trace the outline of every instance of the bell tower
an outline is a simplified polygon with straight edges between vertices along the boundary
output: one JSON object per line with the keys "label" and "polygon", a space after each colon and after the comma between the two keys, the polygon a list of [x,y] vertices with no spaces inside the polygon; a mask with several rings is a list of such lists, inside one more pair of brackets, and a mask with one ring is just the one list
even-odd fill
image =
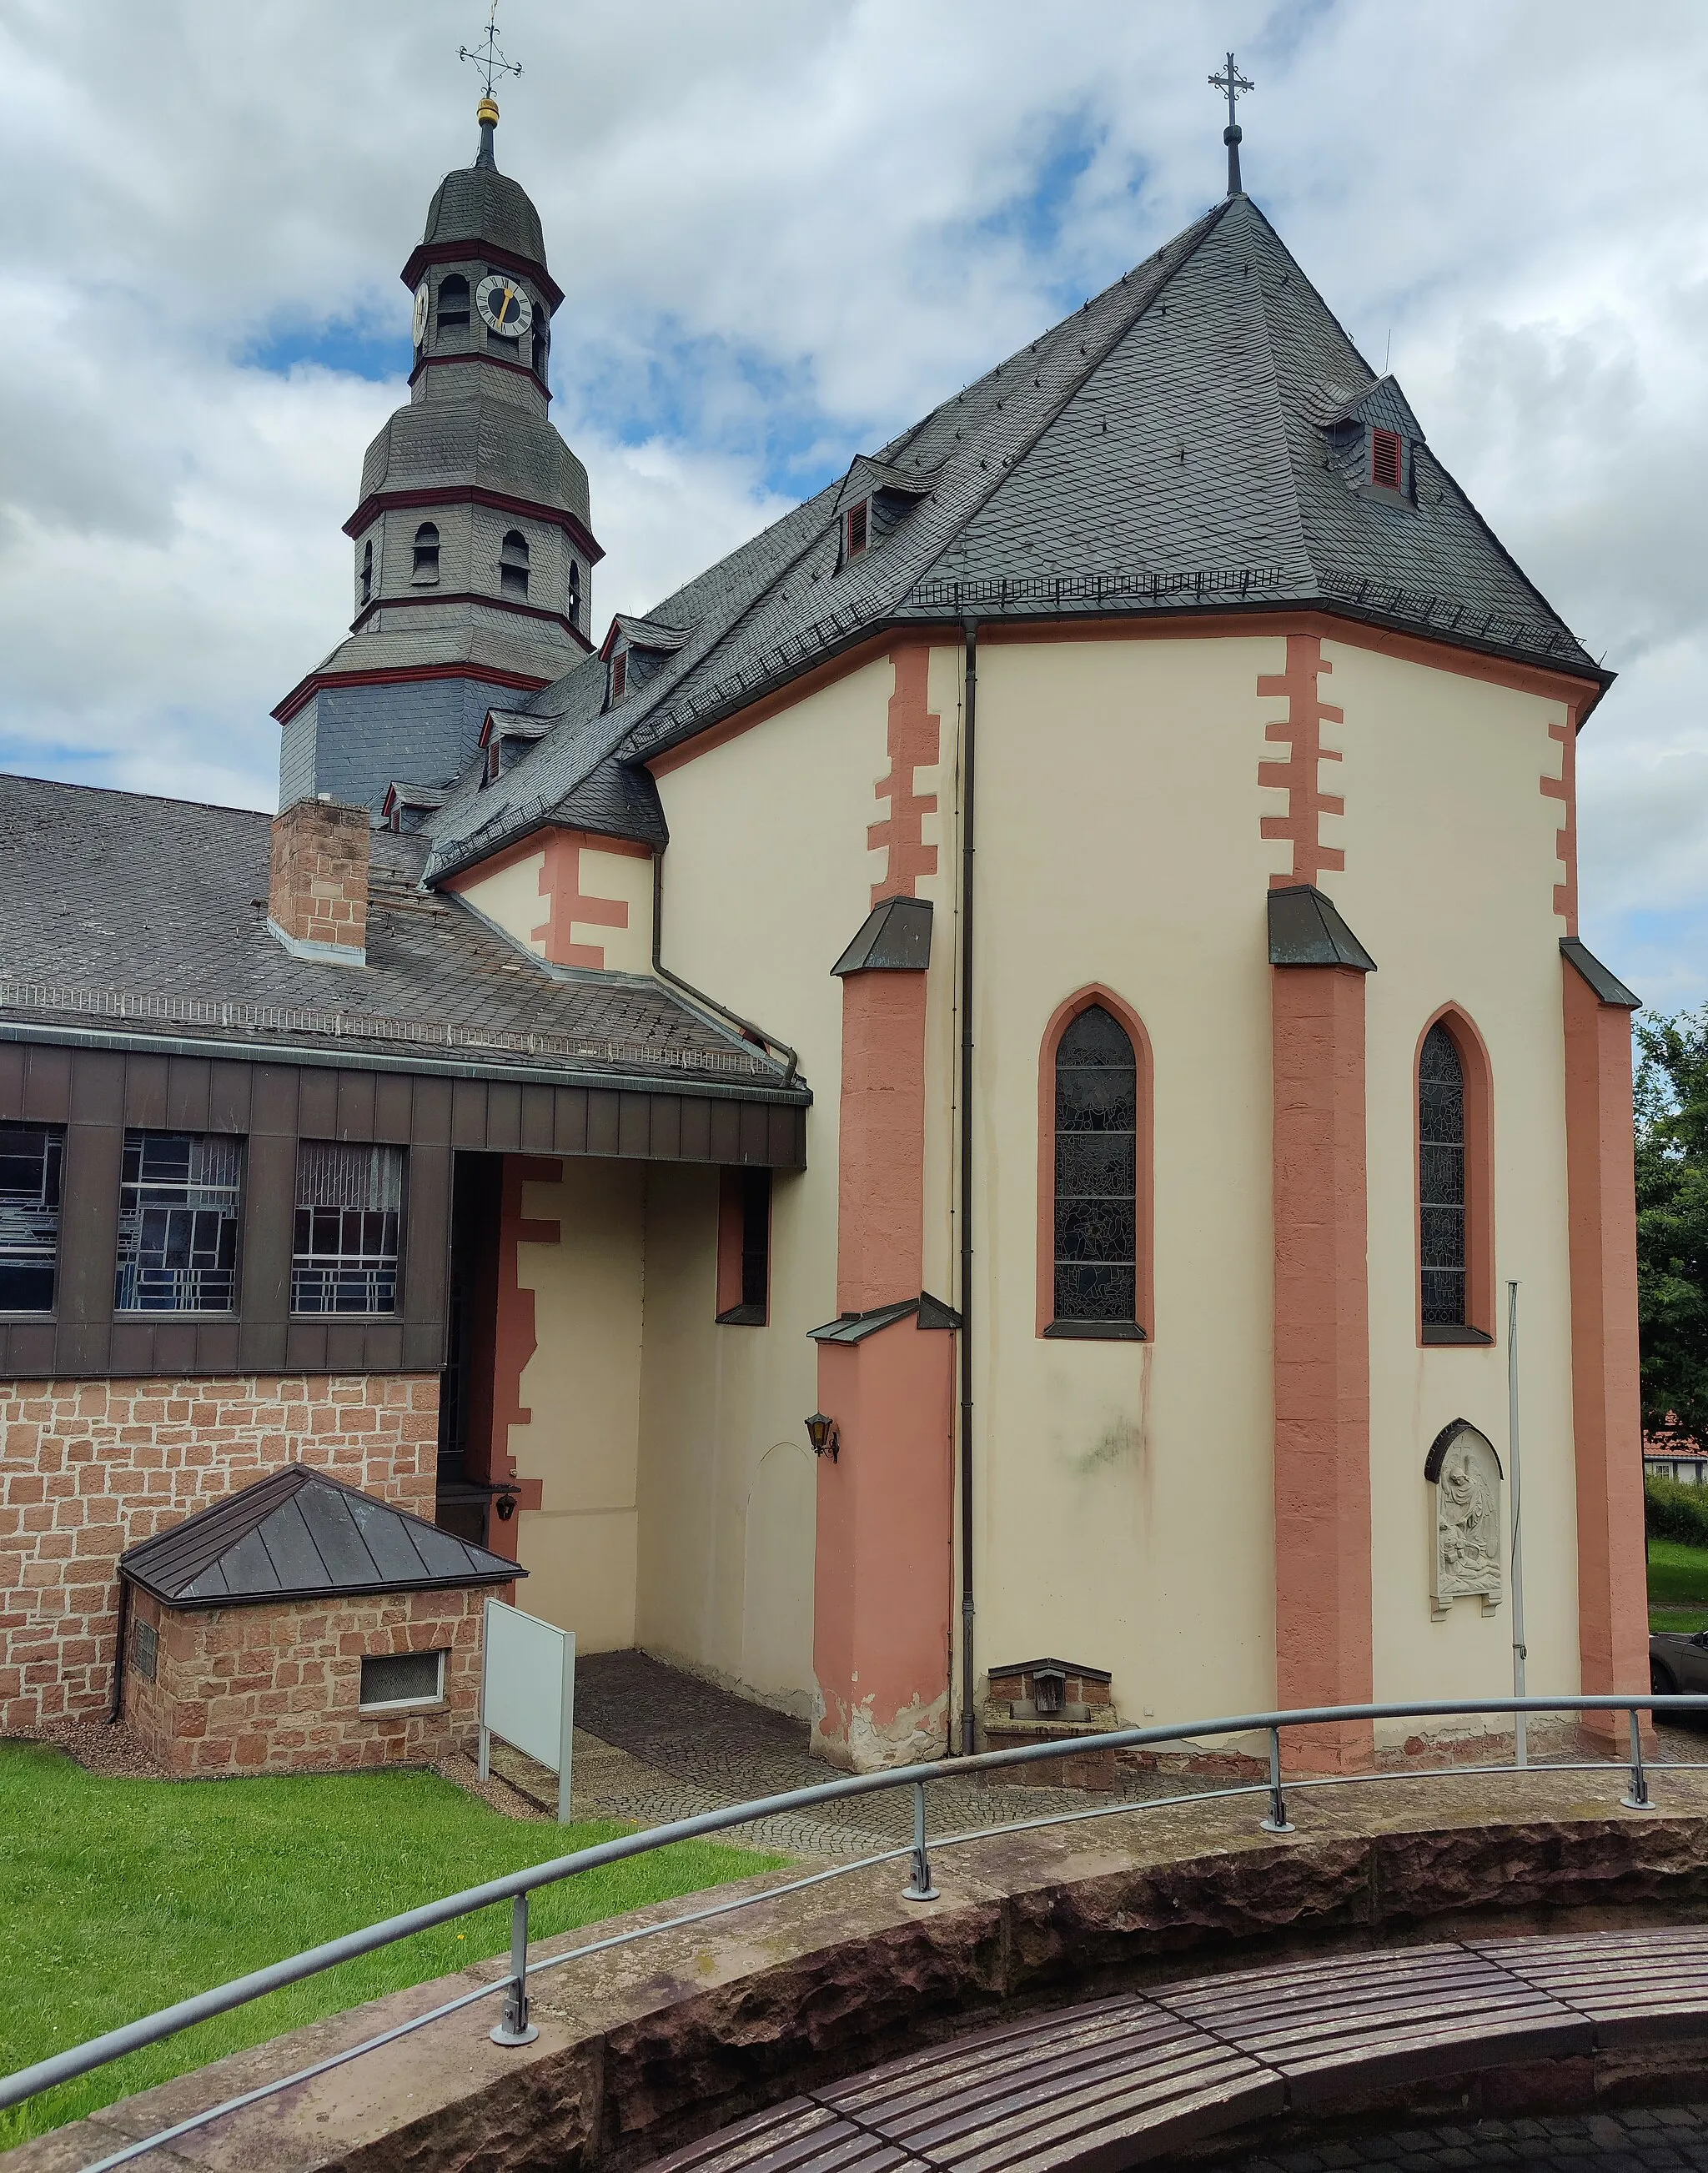
{"label": "bell tower", "polygon": [[401,276],[413,297],[413,357],[408,402],[392,415],[364,456],[358,504],[344,526],[352,544],[353,617],[347,636],[273,711],[282,726],[279,807],[322,794],[378,811],[392,783],[444,788],[472,757],[487,711],[554,682],[590,650],[592,569],[603,554],[592,531],[586,472],[548,418],[550,321],[564,297],[549,272],[538,213],[523,188],[497,169],[494,142],[500,112],[489,88],[477,108],[480,143],[473,163],[445,175]]}

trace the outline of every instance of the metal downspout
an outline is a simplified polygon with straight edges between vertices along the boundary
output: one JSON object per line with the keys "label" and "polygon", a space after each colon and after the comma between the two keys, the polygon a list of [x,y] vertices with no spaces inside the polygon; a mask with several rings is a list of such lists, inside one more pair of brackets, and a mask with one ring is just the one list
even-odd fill
{"label": "metal downspout", "polygon": [[969,614],[965,619],[964,768],[961,829],[959,1271],[961,1632],[963,1755],[972,1755],[976,1750],[975,1641],[972,1318],[972,1228],[973,936],[975,770],[977,663],[977,620]]}
{"label": "metal downspout", "polygon": [[111,1705],[105,1718],[105,1724],[111,1726],[119,1723],[122,1717],[122,1709],[126,1636],[130,1610],[131,1590],[128,1578],[121,1574],[114,1663]]}
{"label": "metal downspout", "polygon": [[797,1050],[694,986],[662,963],[662,851],[656,850],[653,855],[651,962],[654,973],[763,1047],[778,1051],[787,1060],[784,1086],[792,1086],[799,1070]]}

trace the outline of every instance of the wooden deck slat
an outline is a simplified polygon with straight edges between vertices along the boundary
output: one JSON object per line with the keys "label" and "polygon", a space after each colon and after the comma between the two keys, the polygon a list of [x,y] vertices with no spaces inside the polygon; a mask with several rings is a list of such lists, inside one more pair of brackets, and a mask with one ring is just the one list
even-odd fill
{"label": "wooden deck slat", "polygon": [[1383,2085],[1708,2031],[1708,1927],[1482,1941],[1349,1955],[1187,1981],[1009,2022],[911,2053],[790,2101],[661,2160],[652,2173],[1109,2173],[1245,2122],[1332,2102]]}

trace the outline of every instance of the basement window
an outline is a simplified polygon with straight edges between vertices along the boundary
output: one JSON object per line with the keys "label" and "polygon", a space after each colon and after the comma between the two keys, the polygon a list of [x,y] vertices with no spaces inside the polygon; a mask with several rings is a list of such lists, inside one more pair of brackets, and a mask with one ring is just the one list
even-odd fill
{"label": "basement window", "polygon": [[364,1713],[437,1704],[444,1697],[445,1650],[366,1657],[360,1663],[359,1708]]}
{"label": "basement window", "polygon": [[868,547],[869,538],[869,500],[862,500],[848,510],[845,516],[845,561],[850,561],[863,554]]}
{"label": "basement window", "polygon": [[1403,488],[1403,450],[1401,436],[1394,432],[1378,429],[1372,431],[1372,480],[1377,486],[1398,490]]}
{"label": "basement window", "polygon": [[60,1224],[61,1177],[64,1135],[62,1128],[36,1125],[0,1125],[0,1313],[51,1313],[54,1303],[57,1253]]}

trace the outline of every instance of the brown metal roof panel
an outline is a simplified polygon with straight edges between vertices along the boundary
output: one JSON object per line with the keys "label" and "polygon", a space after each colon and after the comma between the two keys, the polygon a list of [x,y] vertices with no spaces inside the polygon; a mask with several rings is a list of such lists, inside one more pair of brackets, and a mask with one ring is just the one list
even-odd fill
{"label": "brown metal roof panel", "polygon": [[333,1581],[304,1520],[300,1496],[315,1491],[305,1486],[297,1496],[282,1502],[257,1529],[257,1534],[266,1550],[281,1589],[333,1590]]}
{"label": "brown metal roof panel", "polygon": [[361,1583],[384,1583],[383,1573],[364,1540],[347,1497],[339,1490],[311,1486],[303,1488],[297,1502],[321,1558],[334,1585],[347,1588]]}
{"label": "brown metal roof panel", "polygon": [[419,1534],[403,1522],[398,1512],[370,1497],[359,1496],[349,1503],[353,1520],[381,1575],[386,1583],[400,1583],[410,1579],[426,1583],[434,1577],[419,1545]]}
{"label": "brown metal roof panel", "polygon": [[[278,1596],[284,1588],[258,1531],[246,1532],[214,1565],[223,1577],[227,1597],[263,1598]],[[204,1570],[202,1576],[181,1589],[178,1596],[182,1600],[205,1599],[213,1595],[206,1583],[210,1572]]]}

